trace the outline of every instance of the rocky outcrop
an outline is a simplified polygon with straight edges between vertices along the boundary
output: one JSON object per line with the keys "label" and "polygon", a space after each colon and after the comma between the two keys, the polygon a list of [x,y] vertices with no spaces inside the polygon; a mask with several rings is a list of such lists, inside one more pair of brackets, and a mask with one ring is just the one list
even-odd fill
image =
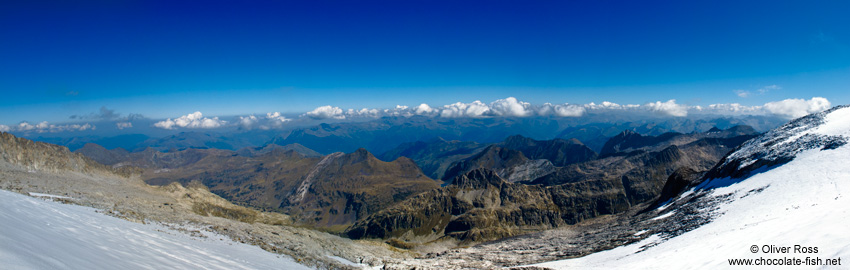
{"label": "rocky outcrop", "polygon": [[621,183],[617,181],[602,181],[592,180],[547,187],[541,186],[531,186],[507,182],[491,170],[479,168],[458,176],[451,185],[417,195],[372,215],[367,218],[352,225],[345,233],[352,238],[396,238],[406,241],[428,241],[445,237],[457,239],[466,242],[475,242],[496,239],[521,234],[529,230],[536,230],[573,224],[588,218],[625,211],[630,206]]}
{"label": "rocky outcrop", "polygon": [[479,153],[465,160],[460,161],[454,164],[446,170],[444,177],[444,181],[451,181],[458,176],[479,168],[486,168],[494,171],[502,178],[510,182],[529,181],[550,173],[555,170],[555,166],[549,161],[544,159],[536,160],[531,160],[525,157],[523,153],[519,151],[491,145]]}
{"label": "rocky outcrop", "polygon": [[699,179],[703,174],[687,167],[683,167],[674,171],[667,179],[662,189],[658,198],[647,210],[654,209],[669,202],[687,189],[694,186],[699,183]]}
{"label": "rocky outcrop", "polygon": [[127,176],[140,173],[139,169],[133,168],[114,169],[98,163],[80,154],[70,152],[67,147],[51,144],[33,141],[17,137],[8,133],[0,132],[0,157],[3,161],[13,164],[22,166],[30,170],[55,173],[72,171],[87,174],[112,174],[116,175]]}

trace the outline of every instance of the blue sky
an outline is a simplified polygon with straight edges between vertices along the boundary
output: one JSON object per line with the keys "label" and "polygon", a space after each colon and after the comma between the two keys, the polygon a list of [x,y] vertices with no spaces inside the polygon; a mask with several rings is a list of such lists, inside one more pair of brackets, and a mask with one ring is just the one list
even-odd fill
{"label": "blue sky", "polygon": [[297,113],[328,105],[350,108],[391,108],[398,104],[412,106],[425,102],[433,106],[478,100],[490,102],[512,96],[531,104],[609,102],[637,104],[674,99],[681,104],[704,106],[717,103],[756,105],[791,98],[825,97],[834,104],[850,104],[850,1],[590,1],[296,1],[2,1],[0,9],[0,87],[0,123],[11,126],[22,121],[78,122],[69,116],[96,113],[103,106],[123,115],[135,113],[154,118],[175,118],[198,110],[209,116],[274,112]]}

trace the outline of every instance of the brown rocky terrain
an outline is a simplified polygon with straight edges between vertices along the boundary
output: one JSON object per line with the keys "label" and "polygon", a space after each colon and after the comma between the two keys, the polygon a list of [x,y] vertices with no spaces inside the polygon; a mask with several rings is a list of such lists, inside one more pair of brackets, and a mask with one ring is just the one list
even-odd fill
{"label": "brown rocky terrain", "polygon": [[[461,172],[451,185],[416,196],[357,223],[346,231],[351,238],[392,238],[410,242],[423,243],[440,239],[452,238],[465,242],[479,242],[507,237],[542,229],[559,227],[602,215],[620,213],[636,206],[657,201],[670,175],[678,169],[684,168],[696,172],[706,171],[737,145],[756,135],[741,135],[746,128],[734,128],[729,132],[714,131],[701,134],[667,134],[657,137],[633,135],[628,132],[621,138],[612,138],[632,152],[618,152],[593,160],[554,169],[550,173],[531,181],[513,184],[503,179],[507,168],[514,168],[528,160],[521,152],[493,146],[453,167]],[[682,189],[679,178],[672,178],[678,183],[671,183],[667,196]],[[636,144],[629,137],[641,139]]]}
{"label": "brown rocky terrain", "polygon": [[620,182],[591,179],[557,186],[546,187],[538,185],[533,186],[507,182],[491,170],[478,168],[459,176],[448,186],[418,195],[377,213],[351,226],[346,233],[350,238],[394,238],[405,241],[421,243],[452,237],[465,243],[493,240],[545,229],[559,227],[601,215],[618,213],[627,210],[630,205]]}
{"label": "brown rocky terrain", "polygon": [[291,256],[300,263],[322,269],[351,269],[352,267],[327,256],[333,256],[380,266],[384,261],[403,260],[409,257],[403,253],[394,252],[379,243],[353,241],[313,230],[290,226],[293,222],[289,216],[278,213],[260,211],[236,205],[210,192],[203,186],[196,183],[186,187],[176,184],[161,186],[151,186],[142,181],[137,171],[125,166],[118,170],[99,164],[80,154],[70,152],[66,147],[29,141],[0,131],[0,188],[24,194],[31,192],[51,194],[70,197],[61,201],[96,208],[106,214],[141,223],[156,222],[182,230],[191,236],[198,233],[183,228],[187,225],[228,236],[235,241],[257,245],[268,251]]}
{"label": "brown rocky terrain", "polygon": [[274,146],[258,149],[243,149],[245,153],[215,149],[189,149],[171,152],[160,152],[149,148],[141,152],[129,153],[119,158],[111,158],[121,154],[120,150],[107,150],[92,143],[77,151],[95,157],[110,157],[105,162],[115,167],[132,166],[143,168],[142,178],[149,184],[164,185],[175,182],[185,185],[196,181],[206,186],[214,193],[234,202],[249,206],[291,214],[297,223],[333,231],[340,231],[360,218],[408,197],[438,187],[439,182],[426,177],[411,160],[403,157],[391,162],[380,161],[363,148],[349,154],[335,153],[322,157],[307,156],[285,147]]}

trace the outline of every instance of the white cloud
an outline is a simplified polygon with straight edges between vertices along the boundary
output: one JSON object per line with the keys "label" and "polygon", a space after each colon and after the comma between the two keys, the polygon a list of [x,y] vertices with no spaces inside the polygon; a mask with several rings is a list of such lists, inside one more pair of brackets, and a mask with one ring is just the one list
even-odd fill
{"label": "white cloud", "polygon": [[133,126],[131,122],[117,122],[116,125],[119,130],[122,130],[128,128],[132,128]]}
{"label": "white cloud", "polygon": [[826,98],[820,97],[814,97],[810,100],[800,99],[788,99],[780,101],[766,103],[764,106],[765,110],[773,114],[787,118],[797,118],[813,113],[825,110],[831,107],[831,103]]}
{"label": "white cloud", "polygon": [[665,102],[656,101],[655,103],[649,103],[645,105],[648,110],[665,115],[679,117],[683,117],[687,116],[688,112],[688,107],[684,105],[676,104],[674,98]]}
{"label": "white cloud", "polygon": [[554,105],[550,103],[545,103],[537,108],[537,114],[541,116],[547,116],[554,115],[560,117],[578,117],[583,115],[586,111],[585,106],[573,104],[564,104]]}
{"label": "white cloud", "polygon": [[709,105],[705,108],[697,106],[694,109],[703,113],[715,114],[726,115],[762,115],[766,113],[763,110],[762,106],[745,106],[737,103],[725,104],[713,104]]}
{"label": "white cloud", "polygon": [[468,117],[477,118],[484,117],[486,113],[490,112],[490,108],[485,104],[478,100],[471,103],[463,103],[459,102],[452,104],[443,106],[441,109],[440,116],[447,118]]}
{"label": "white cloud", "polygon": [[206,129],[215,128],[221,127],[227,123],[227,121],[221,120],[217,117],[209,118],[204,118],[200,111],[193,112],[195,113],[182,116],[173,120],[170,117],[166,120],[155,123],[154,126],[159,128],[168,129],[174,129],[178,127],[183,128],[202,128]]}
{"label": "white cloud", "polygon": [[428,104],[422,103],[414,109],[415,114],[420,115],[429,115],[436,111],[435,110],[430,106]]}
{"label": "white cloud", "polygon": [[554,105],[554,112],[556,116],[565,117],[577,117],[581,116],[585,113],[586,109],[581,106],[570,104],[565,104],[561,105]]}
{"label": "white cloud", "polygon": [[254,125],[258,122],[258,118],[253,115],[249,115],[251,116],[244,116],[246,117],[239,116],[239,124],[241,128],[246,129],[252,129]]}
{"label": "white cloud", "polygon": [[69,131],[79,131],[94,130],[97,128],[95,126],[88,123],[84,124],[74,124],[56,125],[50,124],[46,121],[41,122],[35,125],[33,125],[25,121],[20,123],[14,127],[9,127],[9,131],[27,132],[48,133],[46,132],[53,133]]}
{"label": "white cloud", "polygon": [[287,122],[292,120],[287,118],[283,116],[282,116],[280,112],[270,112],[269,114],[268,112],[266,117],[269,121],[281,123]]}
{"label": "white cloud", "polygon": [[12,129],[8,126],[0,124],[0,132],[10,132],[11,130]]}
{"label": "white cloud", "polygon": [[518,101],[515,97],[509,97],[505,99],[501,99],[497,100],[490,104],[490,110],[494,115],[499,116],[526,117],[532,115],[531,105],[530,103]]}
{"label": "white cloud", "polygon": [[350,109],[347,111],[345,115],[349,117],[361,117],[378,118],[379,116],[380,111],[376,109],[372,109],[365,108],[358,110]]}
{"label": "white cloud", "polygon": [[306,113],[305,115],[311,118],[316,119],[331,119],[329,118],[338,119],[345,119],[345,115],[343,115],[343,110],[338,107],[335,107],[328,105],[322,106],[317,108],[312,111]]}
{"label": "white cloud", "polygon": [[387,109],[383,110],[383,114],[386,116],[398,116],[409,117],[414,115],[413,111],[407,106],[400,105],[396,105],[396,107],[392,109]]}

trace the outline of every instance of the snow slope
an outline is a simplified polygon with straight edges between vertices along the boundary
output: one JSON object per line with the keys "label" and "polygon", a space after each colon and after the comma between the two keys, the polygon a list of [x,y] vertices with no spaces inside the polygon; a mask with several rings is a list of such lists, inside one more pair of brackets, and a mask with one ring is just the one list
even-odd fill
{"label": "snow slope", "polygon": [[[637,243],[577,258],[536,264],[540,266],[557,269],[590,268],[635,269],[692,269],[741,268],[730,264],[730,259],[780,259],[789,258],[802,260],[819,258],[821,265],[794,266],[790,269],[846,269],[850,268],[850,167],[850,146],[846,143],[850,135],[850,107],[838,107],[829,111],[793,121],[787,125],[746,143],[728,156],[725,163],[748,171],[740,178],[728,177],[711,179],[678,197],[720,201],[716,209],[704,209],[716,217],[703,226],[668,239],[657,233]],[[801,253],[812,249],[795,249],[795,246],[817,248],[817,253]],[[779,261],[761,261],[760,269],[777,268],[763,265]],[[707,196],[697,197],[686,197],[704,191]],[[788,249],[771,252],[771,245]],[[841,259],[841,265],[823,265],[827,263],[837,263],[832,259]],[[770,158],[777,158],[778,162],[762,162]],[[759,168],[754,168],[752,164],[764,164]],[[751,252],[752,245],[756,246],[756,253]]]}
{"label": "snow slope", "polygon": [[[267,252],[258,247],[234,242],[225,237],[202,231],[207,238],[195,237],[159,225],[135,223],[97,213],[94,209],[80,206],[63,204],[25,196],[0,189],[0,268],[5,269],[309,269],[288,257]],[[36,194],[44,198],[46,194]]]}

